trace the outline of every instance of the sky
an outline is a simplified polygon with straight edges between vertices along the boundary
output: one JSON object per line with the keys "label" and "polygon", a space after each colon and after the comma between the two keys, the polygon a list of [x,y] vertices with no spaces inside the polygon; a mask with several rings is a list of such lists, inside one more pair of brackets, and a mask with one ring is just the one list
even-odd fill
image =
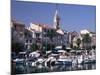
{"label": "sky", "polygon": [[[94,31],[95,33],[96,27],[96,8],[95,6],[83,5],[66,4],[65,4],[58,4],[57,7],[58,13],[60,17],[60,27],[64,30],[71,31],[75,31],[79,32],[80,30],[87,29],[91,31]],[[15,19],[15,20],[23,22],[27,27],[31,24],[29,23],[39,23],[48,25],[53,26],[54,22],[54,17],[56,9],[56,4],[52,3],[47,3],[31,2],[16,1],[12,1],[11,6],[11,19]]]}

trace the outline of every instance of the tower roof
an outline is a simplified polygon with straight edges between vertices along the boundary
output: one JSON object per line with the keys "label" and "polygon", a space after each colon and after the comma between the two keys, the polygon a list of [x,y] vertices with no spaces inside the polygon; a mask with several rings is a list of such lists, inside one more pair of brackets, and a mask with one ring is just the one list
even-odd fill
{"label": "tower roof", "polygon": [[58,8],[56,3],[56,9],[54,17],[54,28],[56,29],[60,29],[59,22],[60,24],[60,16],[58,14]]}

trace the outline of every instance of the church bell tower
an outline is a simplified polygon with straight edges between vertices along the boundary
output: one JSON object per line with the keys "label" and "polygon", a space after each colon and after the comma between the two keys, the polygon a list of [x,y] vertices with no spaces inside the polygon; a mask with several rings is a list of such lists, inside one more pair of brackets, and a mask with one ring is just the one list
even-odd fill
{"label": "church bell tower", "polygon": [[60,18],[58,14],[58,9],[56,4],[56,9],[54,17],[54,28],[58,30],[59,28],[60,30]]}

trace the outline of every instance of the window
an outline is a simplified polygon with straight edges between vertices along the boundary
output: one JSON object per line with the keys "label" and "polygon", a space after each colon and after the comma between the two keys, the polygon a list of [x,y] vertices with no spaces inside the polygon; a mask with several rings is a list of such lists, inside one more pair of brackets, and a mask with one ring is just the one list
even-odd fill
{"label": "window", "polygon": [[32,40],[30,38],[30,43],[32,43]]}
{"label": "window", "polygon": [[28,47],[28,45],[26,45],[26,50]]}
{"label": "window", "polygon": [[26,43],[28,43],[28,39],[27,38]]}

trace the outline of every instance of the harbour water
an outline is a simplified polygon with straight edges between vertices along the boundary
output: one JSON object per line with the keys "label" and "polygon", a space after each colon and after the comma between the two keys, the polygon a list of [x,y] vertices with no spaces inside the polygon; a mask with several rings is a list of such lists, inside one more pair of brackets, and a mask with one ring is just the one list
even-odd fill
{"label": "harbour water", "polygon": [[39,73],[52,72],[62,72],[71,71],[84,70],[95,70],[96,69],[96,65],[94,64],[89,64],[75,65],[62,65],[48,66],[44,66],[40,64],[40,65],[32,67],[28,66],[24,66],[24,70],[20,69],[22,68],[16,69],[16,74],[24,74],[35,73]]}
{"label": "harbour water", "polygon": [[64,65],[60,65],[48,67],[44,67],[38,68],[39,67],[33,68],[35,70],[31,73],[35,73],[48,72],[56,72],[69,71],[82,70],[91,70],[96,68],[95,64],[84,64],[84,65],[70,66],[66,65],[68,66]]}

